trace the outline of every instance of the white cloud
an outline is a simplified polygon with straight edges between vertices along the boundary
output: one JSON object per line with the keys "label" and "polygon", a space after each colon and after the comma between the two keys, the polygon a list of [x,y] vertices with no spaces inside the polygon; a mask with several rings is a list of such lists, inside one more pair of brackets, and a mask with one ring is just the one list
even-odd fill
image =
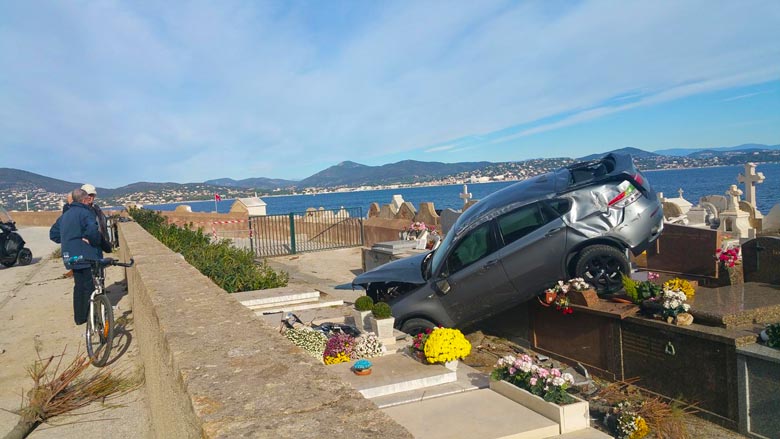
{"label": "white cloud", "polygon": [[107,151],[128,168],[98,177],[117,185],[140,180],[201,180],[214,177],[301,176],[300,169],[318,170],[343,160],[364,161],[415,150],[450,153],[475,147],[481,135],[495,142],[551,131],[608,115],[718,90],[780,79],[780,2],[718,3],[691,1],[659,4],[600,1],[573,3],[538,2],[407,2],[306,4],[236,1],[181,3],[149,2],[50,3],[30,5],[25,2],[6,5],[0,28],[0,153],[21,146],[44,152],[34,169],[21,161],[27,169],[62,178],[92,171],[61,166],[79,151]]}

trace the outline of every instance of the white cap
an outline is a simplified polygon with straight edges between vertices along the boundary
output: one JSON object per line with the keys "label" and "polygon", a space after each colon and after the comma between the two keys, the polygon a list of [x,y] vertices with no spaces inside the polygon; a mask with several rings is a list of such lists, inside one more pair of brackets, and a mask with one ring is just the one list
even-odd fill
{"label": "white cap", "polygon": [[96,195],[96,187],[91,184],[85,184],[81,186],[81,189],[85,191],[87,194],[92,195]]}

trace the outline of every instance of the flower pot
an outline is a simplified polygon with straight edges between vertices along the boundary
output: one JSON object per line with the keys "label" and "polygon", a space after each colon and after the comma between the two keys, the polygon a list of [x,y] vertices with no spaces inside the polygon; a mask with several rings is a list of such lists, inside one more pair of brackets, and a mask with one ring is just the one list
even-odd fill
{"label": "flower pot", "polygon": [[588,307],[592,307],[598,304],[599,300],[598,296],[595,290],[591,289],[589,289],[582,291],[570,291],[568,294],[571,303],[574,304]]}
{"label": "flower pot", "polygon": [[514,385],[505,381],[498,381],[490,380],[490,389],[558,423],[560,434],[585,429],[589,427],[589,407],[588,402],[571,395],[577,402],[565,405],[559,405],[545,401],[544,399]]}
{"label": "flower pot", "polygon": [[395,318],[392,317],[378,320],[371,315],[369,319],[372,330],[383,344],[387,345],[391,345],[395,343],[394,330],[394,324]]}
{"label": "flower pot", "polygon": [[444,366],[448,369],[452,371],[456,371],[458,367],[459,363],[459,360],[455,359],[457,360],[448,361],[444,363]]}
{"label": "flower pot", "polygon": [[353,308],[352,315],[354,322],[356,328],[362,332],[366,332],[370,331],[371,326],[369,321],[369,317],[372,313],[371,310],[365,311],[359,311]]}

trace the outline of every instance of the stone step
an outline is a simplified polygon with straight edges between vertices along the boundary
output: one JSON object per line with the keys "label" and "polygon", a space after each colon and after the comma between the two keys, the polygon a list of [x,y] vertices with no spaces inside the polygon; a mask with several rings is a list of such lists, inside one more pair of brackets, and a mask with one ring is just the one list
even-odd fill
{"label": "stone step", "polygon": [[380,408],[385,408],[403,404],[413,403],[429,399],[442,397],[464,392],[473,391],[489,387],[489,377],[473,368],[461,362],[456,372],[456,381],[425,388],[408,391],[374,398],[371,400]]}
{"label": "stone step", "polygon": [[347,362],[335,365],[329,366],[329,370],[336,374],[344,381],[360,392],[363,396],[369,399],[432,387],[443,384],[455,382],[457,378],[456,372],[439,365],[426,365],[406,355],[400,354],[395,354],[369,359],[373,364],[371,375],[363,376],[355,375],[350,369],[354,362]]}
{"label": "stone step", "polygon": [[302,311],[300,310],[305,310],[343,306],[343,300],[329,300],[327,301],[321,301],[292,304],[280,304],[275,306],[271,306],[258,308],[249,308],[254,310],[256,315],[261,316],[264,314],[269,314]]}
{"label": "stone step", "polygon": [[558,424],[489,389],[482,389],[474,391],[463,392],[440,398],[423,400],[423,401],[381,409],[416,437],[432,439],[467,438],[496,439],[500,438],[527,439],[538,439],[557,436],[559,431]]}
{"label": "stone step", "polygon": [[249,291],[231,294],[232,296],[245,306],[253,310],[269,308],[277,308],[288,305],[312,302],[317,302],[320,297],[320,292],[315,290],[305,291],[301,291],[298,287],[285,287],[262,290]]}

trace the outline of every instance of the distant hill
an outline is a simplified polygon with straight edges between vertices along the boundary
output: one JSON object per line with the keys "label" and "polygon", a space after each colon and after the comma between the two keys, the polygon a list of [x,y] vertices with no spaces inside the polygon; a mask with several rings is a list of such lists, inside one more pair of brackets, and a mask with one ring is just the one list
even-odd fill
{"label": "distant hill", "polygon": [[742,151],[749,152],[761,150],[780,150],[780,145],[773,145],[755,144],[751,143],[749,144],[744,144],[736,146],[712,148],[676,148],[659,150],[653,151],[658,154],[669,156],[689,156],[694,153],[705,151],[709,151],[710,153],[714,153],[734,151]]}
{"label": "distant hill", "polygon": [[[70,182],[40,175],[26,171],[10,168],[0,168],[0,190],[23,190],[28,189],[43,188],[50,192],[62,193],[66,193],[76,188],[80,187],[83,183]],[[99,194],[104,191],[108,191],[107,189],[98,187],[97,190]]]}
{"label": "distant hill", "polygon": [[492,162],[466,162],[456,163],[426,162],[410,160],[406,160],[395,163],[378,166],[369,166],[349,161],[339,163],[298,182],[296,186],[300,188],[311,187],[346,186],[355,186],[413,182],[448,176],[463,172],[470,172],[488,166]]}
{"label": "distant hill", "polygon": [[598,154],[593,154],[576,159],[580,161],[585,161],[594,160],[604,156],[609,153],[615,153],[630,154],[635,158],[640,159],[649,158],[659,156],[659,154],[642,150],[637,148],[631,147],[626,147]]}
{"label": "distant hill", "polygon": [[284,188],[296,185],[298,182],[293,180],[277,179],[272,179],[260,177],[256,178],[250,178],[239,180],[235,180],[231,178],[223,178],[204,181],[205,184],[226,187],[232,187],[252,189],[273,190],[277,188]]}

